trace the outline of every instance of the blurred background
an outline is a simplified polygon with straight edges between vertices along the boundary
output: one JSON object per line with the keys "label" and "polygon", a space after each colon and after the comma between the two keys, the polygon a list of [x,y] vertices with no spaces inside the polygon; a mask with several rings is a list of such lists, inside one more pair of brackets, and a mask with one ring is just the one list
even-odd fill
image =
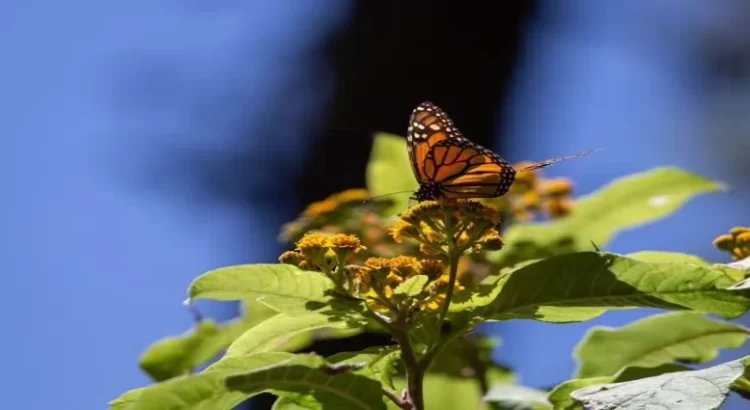
{"label": "blurred background", "polygon": [[[593,148],[604,148],[596,155],[547,168],[544,175],[574,178],[577,195],[585,194],[620,176],[671,164],[730,184],[731,192],[699,197],[672,217],[617,237],[608,251],[664,250],[693,253],[717,263],[729,259],[710,245],[713,238],[736,225],[749,223],[750,191],[750,3],[743,0],[549,0],[484,3],[426,1],[272,0],[203,2],[132,0],[128,2],[3,0],[0,4],[0,116],[3,236],[2,262],[5,293],[0,302],[10,321],[0,343],[7,354],[2,375],[4,407],[35,409],[96,409],[129,389],[150,383],[137,366],[137,358],[153,341],[191,327],[191,316],[182,305],[188,283],[202,272],[229,264],[274,262],[284,247],[275,240],[281,224],[294,218],[305,204],[344,189],[364,186],[365,167],[374,131],[404,135],[409,112],[426,99],[445,109],[469,139],[495,150],[510,161],[539,160]],[[564,326],[516,321],[483,329],[503,339],[497,358],[517,369],[524,384],[546,388],[570,376],[575,367],[570,351],[591,325],[619,326],[653,311],[608,314],[592,322]],[[206,315],[222,320],[238,314],[232,305],[200,306]],[[723,361],[750,353],[743,349],[722,354]]]}

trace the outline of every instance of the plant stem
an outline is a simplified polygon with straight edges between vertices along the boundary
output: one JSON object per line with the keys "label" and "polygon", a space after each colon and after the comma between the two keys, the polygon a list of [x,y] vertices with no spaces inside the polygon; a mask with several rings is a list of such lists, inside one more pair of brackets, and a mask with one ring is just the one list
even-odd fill
{"label": "plant stem", "polygon": [[[449,275],[449,283],[444,304],[441,307],[439,314],[434,337],[433,337],[427,350],[427,357],[431,357],[430,353],[434,348],[440,336],[441,329],[447,315],[452,297],[454,292],[455,284],[457,278],[459,255],[451,249],[449,251],[450,266]],[[425,366],[429,366],[428,362]]]}
{"label": "plant stem", "polygon": [[410,410],[424,410],[423,387],[424,373],[426,369],[419,362],[408,335],[407,331],[401,320],[399,324],[394,325],[389,323],[376,312],[372,312],[373,318],[391,334],[400,347],[406,370],[407,381],[408,401],[404,401],[397,397],[391,392],[384,389],[384,394],[402,408]]}
{"label": "plant stem", "polygon": [[395,404],[400,408],[405,410],[409,410],[411,409],[411,405],[403,400],[394,392],[386,388],[383,388],[383,392],[386,397],[387,397]]}
{"label": "plant stem", "polygon": [[419,362],[406,332],[399,331],[397,335],[397,339],[402,351],[402,358],[405,362],[407,381],[407,388],[409,401],[412,405],[414,410],[424,410],[423,386],[424,374],[424,368]]}

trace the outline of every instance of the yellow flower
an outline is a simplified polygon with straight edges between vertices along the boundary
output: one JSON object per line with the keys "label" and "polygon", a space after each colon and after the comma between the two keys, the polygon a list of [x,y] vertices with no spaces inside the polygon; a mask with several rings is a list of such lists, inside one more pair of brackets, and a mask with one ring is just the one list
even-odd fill
{"label": "yellow flower", "polygon": [[300,252],[294,251],[286,251],[279,256],[278,261],[283,264],[288,264],[293,265],[299,267],[300,263],[304,261],[304,256]]}
{"label": "yellow flower", "polygon": [[714,239],[713,244],[715,247],[731,254],[734,260],[739,260],[750,256],[750,228],[739,226],[731,229],[729,234],[723,234]]}
{"label": "yellow flower", "polygon": [[549,200],[545,202],[544,206],[545,210],[550,217],[555,218],[560,218],[568,215],[572,210],[574,206],[573,200],[566,198],[555,198]]}
{"label": "yellow flower", "polygon": [[526,192],[521,195],[521,199],[520,201],[523,207],[527,209],[534,209],[538,207],[541,201],[541,196],[535,191],[530,190]]}
{"label": "yellow flower", "polygon": [[308,217],[318,217],[330,214],[338,210],[339,204],[335,201],[329,199],[325,199],[320,201],[314,202],[308,205],[303,212],[304,215]]}
{"label": "yellow flower", "polygon": [[369,199],[369,191],[366,189],[349,189],[333,195],[328,198],[341,204],[360,203]]}
{"label": "yellow flower", "polygon": [[727,234],[723,234],[718,237],[713,241],[713,245],[719,249],[730,250],[734,247],[735,240],[733,235]]}
{"label": "yellow flower", "polygon": [[504,242],[497,231],[491,231],[480,239],[477,245],[479,246],[479,250],[486,250],[493,251],[500,250],[504,246]]}
{"label": "yellow flower", "polygon": [[746,232],[750,232],[750,227],[746,227],[738,226],[739,227],[734,227],[730,230],[730,234],[736,237],[737,236],[741,234]]}
{"label": "yellow flower", "polygon": [[[519,188],[532,189],[536,184],[539,178],[539,171],[535,170],[528,170],[530,171],[518,172],[515,178],[514,185]],[[514,167],[516,169],[520,169],[532,165],[532,162],[525,161],[515,164]]]}
{"label": "yellow flower", "polygon": [[419,234],[418,228],[414,225],[402,219],[400,219],[389,229],[389,233],[392,237],[397,243],[402,243],[405,238],[417,238]]}
{"label": "yellow flower", "polygon": [[422,221],[435,219],[440,211],[440,204],[436,201],[424,201],[408,209],[401,215],[401,219],[404,221],[415,225]]}
{"label": "yellow flower", "polygon": [[739,245],[749,245],[750,243],[750,230],[742,232],[741,232],[735,236],[735,242]]}
{"label": "yellow flower", "polygon": [[388,271],[390,268],[390,259],[381,257],[370,257],[364,262],[363,268],[367,269],[372,272],[373,271]]}
{"label": "yellow flower", "polygon": [[304,235],[297,243],[297,248],[304,254],[310,252],[319,251],[323,250],[327,248],[328,242],[328,237],[323,234],[315,232],[309,232]]}
{"label": "yellow flower", "polygon": [[550,196],[561,197],[568,196],[572,193],[574,185],[570,179],[564,178],[556,178],[554,179],[548,179],[542,182],[540,187],[540,191],[545,195]]}
{"label": "yellow flower", "polygon": [[342,234],[335,234],[328,238],[327,244],[333,251],[337,258],[337,263],[340,265],[344,265],[347,263],[350,256],[359,252],[365,249],[358,238],[352,235]]}
{"label": "yellow flower", "polygon": [[420,263],[416,258],[407,256],[396,256],[390,260],[390,265],[392,272],[398,275],[403,278],[407,278],[419,273]]}

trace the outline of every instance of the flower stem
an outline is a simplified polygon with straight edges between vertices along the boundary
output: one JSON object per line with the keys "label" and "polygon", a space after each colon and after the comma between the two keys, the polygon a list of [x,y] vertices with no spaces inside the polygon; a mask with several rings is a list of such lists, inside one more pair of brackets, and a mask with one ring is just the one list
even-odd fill
{"label": "flower stem", "polygon": [[[450,264],[448,289],[447,288],[445,301],[440,310],[436,327],[435,333],[426,352],[426,357],[431,359],[433,357],[430,353],[434,348],[440,336],[440,332],[448,312],[450,304],[454,291],[458,270],[458,263],[460,255],[455,252],[449,251]],[[427,368],[430,363],[426,363]]]}

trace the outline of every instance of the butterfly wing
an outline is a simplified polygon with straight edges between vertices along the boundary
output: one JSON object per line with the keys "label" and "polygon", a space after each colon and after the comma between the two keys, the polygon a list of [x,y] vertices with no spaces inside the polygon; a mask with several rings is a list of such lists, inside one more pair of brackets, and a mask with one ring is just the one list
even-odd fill
{"label": "butterfly wing", "polygon": [[438,183],[443,196],[450,198],[488,198],[500,196],[507,192],[515,178],[516,171],[509,163],[490,150],[464,139],[452,139],[438,142],[429,154],[425,162],[425,171],[433,176],[433,180]]}
{"label": "butterfly wing", "polygon": [[448,198],[494,197],[506,193],[516,174],[513,167],[493,152],[466,139],[444,111],[430,102],[423,102],[414,109],[410,118],[407,136],[407,146],[414,174],[420,184],[436,183],[442,195]]}
{"label": "butterfly wing", "polygon": [[407,136],[407,149],[414,174],[420,185],[433,181],[432,170],[426,170],[427,157],[432,150],[439,142],[457,139],[464,140],[459,130],[454,126],[453,122],[443,110],[430,102],[425,101],[418,105],[412,112],[409,121]]}

